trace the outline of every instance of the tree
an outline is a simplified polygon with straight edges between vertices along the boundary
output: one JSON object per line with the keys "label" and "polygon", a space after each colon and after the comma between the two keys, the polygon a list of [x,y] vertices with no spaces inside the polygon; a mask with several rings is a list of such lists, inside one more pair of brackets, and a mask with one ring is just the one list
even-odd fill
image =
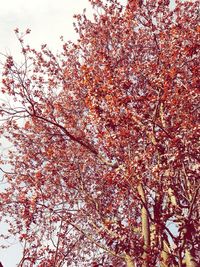
{"label": "tree", "polygon": [[16,29],[17,35],[21,44],[24,63],[20,66],[15,63],[13,57],[7,55],[4,67],[2,92],[7,96],[9,103],[1,102],[1,114],[3,122],[1,132],[13,146],[9,151],[6,160],[2,158],[0,163],[9,165],[10,172],[4,171],[4,178],[7,183],[5,190],[1,194],[1,213],[10,223],[10,235],[16,235],[24,246],[23,257],[18,266],[125,266],[129,267],[174,266],[197,266],[199,245],[198,224],[199,217],[198,148],[198,88],[199,82],[198,69],[199,51],[198,1],[188,2],[176,1],[176,6],[172,11],[167,0],[128,1],[127,5],[123,6],[115,0],[90,0],[95,12],[93,21],[89,20],[85,14],[76,16],[77,22],[75,28],[79,35],[77,43],[63,42],[63,50],[56,56],[44,44],[39,52],[25,45],[23,39]]}

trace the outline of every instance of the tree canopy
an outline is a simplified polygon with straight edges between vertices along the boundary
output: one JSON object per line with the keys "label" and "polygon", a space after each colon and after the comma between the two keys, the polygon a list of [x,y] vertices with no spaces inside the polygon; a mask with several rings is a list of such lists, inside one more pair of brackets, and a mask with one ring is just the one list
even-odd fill
{"label": "tree canopy", "polygon": [[[17,236],[23,245],[23,256],[18,266],[65,266],[166,267],[195,267],[199,261],[199,235],[198,231],[199,211],[199,183],[198,179],[199,159],[198,153],[199,145],[198,117],[199,113],[199,77],[198,72],[200,27],[198,23],[199,9],[199,1],[190,2],[177,0],[174,8],[170,7],[170,1],[163,0],[129,1],[125,7],[116,0],[90,0],[94,10],[94,20],[89,20],[85,13],[76,16],[75,29],[80,36],[76,43],[63,41],[62,52],[55,54],[49,50],[47,45],[42,45],[41,50],[37,51],[24,43],[24,38],[16,28],[16,33],[22,47],[23,64],[17,64],[11,55],[7,56],[4,66],[1,91],[7,99],[0,102],[1,133],[12,145],[6,157],[1,157],[1,164],[6,186],[0,194],[0,204],[1,220],[7,220],[9,224],[9,234]],[[3,166],[9,166],[9,173]]]}

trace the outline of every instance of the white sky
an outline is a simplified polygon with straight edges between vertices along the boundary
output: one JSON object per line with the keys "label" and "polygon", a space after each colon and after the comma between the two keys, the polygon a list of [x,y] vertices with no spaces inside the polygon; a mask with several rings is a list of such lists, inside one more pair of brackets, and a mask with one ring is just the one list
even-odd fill
{"label": "white sky", "polygon": [[[17,27],[22,31],[26,30],[27,28],[31,28],[31,34],[26,37],[26,41],[31,47],[40,48],[41,44],[47,43],[49,47],[55,51],[61,48],[60,36],[64,36],[66,40],[75,40],[76,36],[73,27],[73,14],[82,13],[82,9],[86,8],[90,14],[92,12],[87,0],[20,0],[0,0],[0,52],[11,54],[18,57],[20,47],[13,30]],[[21,249],[20,244],[16,243],[8,249],[4,250],[0,249],[0,260],[4,267],[14,267],[18,263],[21,256]],[[6,226],[1,224],[0,227],[0,234],[6,230]],[[0,62],[2,59],[0,56]]]}
{"label": "white sky", "polygon": [[85,7],[89,10],[91,10],[90,6],[87,0],[39,0],[0,0],[0,51],[3,52],[7,51],[13,54],[19,47],[13,30],[17,27],[23,31],[28,28],[32,29],[31,30],[31,35],[28,36],[27,41],[32,47],[39,48],[41,44],[47,43],[49,47],[55,49],[59,47],[60,41],[60,36],[62,35],[68,39],[75,39],[75,33],[73,29],[73,14],[78,13],[82,13],[83,8]]}

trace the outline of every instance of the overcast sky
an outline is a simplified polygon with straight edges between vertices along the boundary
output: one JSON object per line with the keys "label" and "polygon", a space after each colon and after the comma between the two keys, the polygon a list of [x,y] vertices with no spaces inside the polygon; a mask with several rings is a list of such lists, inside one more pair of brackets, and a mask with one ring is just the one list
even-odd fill
{"label": "overcast sky", "polygon": [[47,43],[51,48],[55,49],[59,47],[60,41],[59,37],[62,35],[68,39],[75,39],[75,34],[73,28],[73,14],[77,13],[81,13],[84,7],[91,11],[90,5],[89,5],[87,0],[40,0],[0,0],[0,51],[14,53],[19,47],[13,30],[17,27],[23,31],[28,28],[32,29],[31,30],[31,34],[27,39],[28,43],[33,47],[38,48],[42,44]]}
{"label": "overcast sky", "polygon": [[[73,14],[82,13],[83,8],[86,8],[91,15],[91,9],[88,0],[15,0],[0,0],[0,52],[11,54],[17,57],[19,53],[20,47],[15,37],[14,30],[17,27],[23,31],[30,27],[32,33],[26,38],[31,47],[40,48],[41,44],[47,43],[49,47],[54,50],[60,50],[61,45],[60,36],[64,36],[66,40],[75,40],[76,36],[73,27]],[[15,267],[21,256],[21,249],[19,244],[16,242],[8,249],[4,250],[0,249],[0,260],[4,267]],[[0,227],[0,234],[4,231],[6,226],[1,224]],[[2,59],[0,56],[0,62]]]}

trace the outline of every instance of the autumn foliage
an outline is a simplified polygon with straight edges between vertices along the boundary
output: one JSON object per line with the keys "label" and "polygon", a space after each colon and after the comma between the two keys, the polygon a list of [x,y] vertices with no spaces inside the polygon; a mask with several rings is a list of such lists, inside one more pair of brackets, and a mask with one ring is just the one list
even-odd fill
{"label": "autumn foliage", "polygon": [[17,65],[12,56],[6,56],[6,61],[4,66],[1,91],[5,97],[1,102],[0,111],[2,121],[1,132],[12,145],[6,156],[1,158],[1,164],[4,175],[5,188],[0,194],[0,203],[1,219],[10,221],[10,236],[16,235],[23,245],[23,256],[18,266],[74,266],[153,267],[158,266],[167,267],[196,266],[199,261],[199,205],[198,157],[199,139],[198,125],[199,97],[199,77],[198,73],[199,49],[198,1],[176,1],[175,7],[165,0],[129,1],[125,7],[115,0],[89,0],[94,8],[94,20],[89,20],[85,14],[76,16],[76,24],[75,29],[79,35],[77,43],[63,42],[63,50],[55,56],[44,44],[39,52],[26,45],[17,29],[16,33],[21,44],[24,61],[22,65]]}

